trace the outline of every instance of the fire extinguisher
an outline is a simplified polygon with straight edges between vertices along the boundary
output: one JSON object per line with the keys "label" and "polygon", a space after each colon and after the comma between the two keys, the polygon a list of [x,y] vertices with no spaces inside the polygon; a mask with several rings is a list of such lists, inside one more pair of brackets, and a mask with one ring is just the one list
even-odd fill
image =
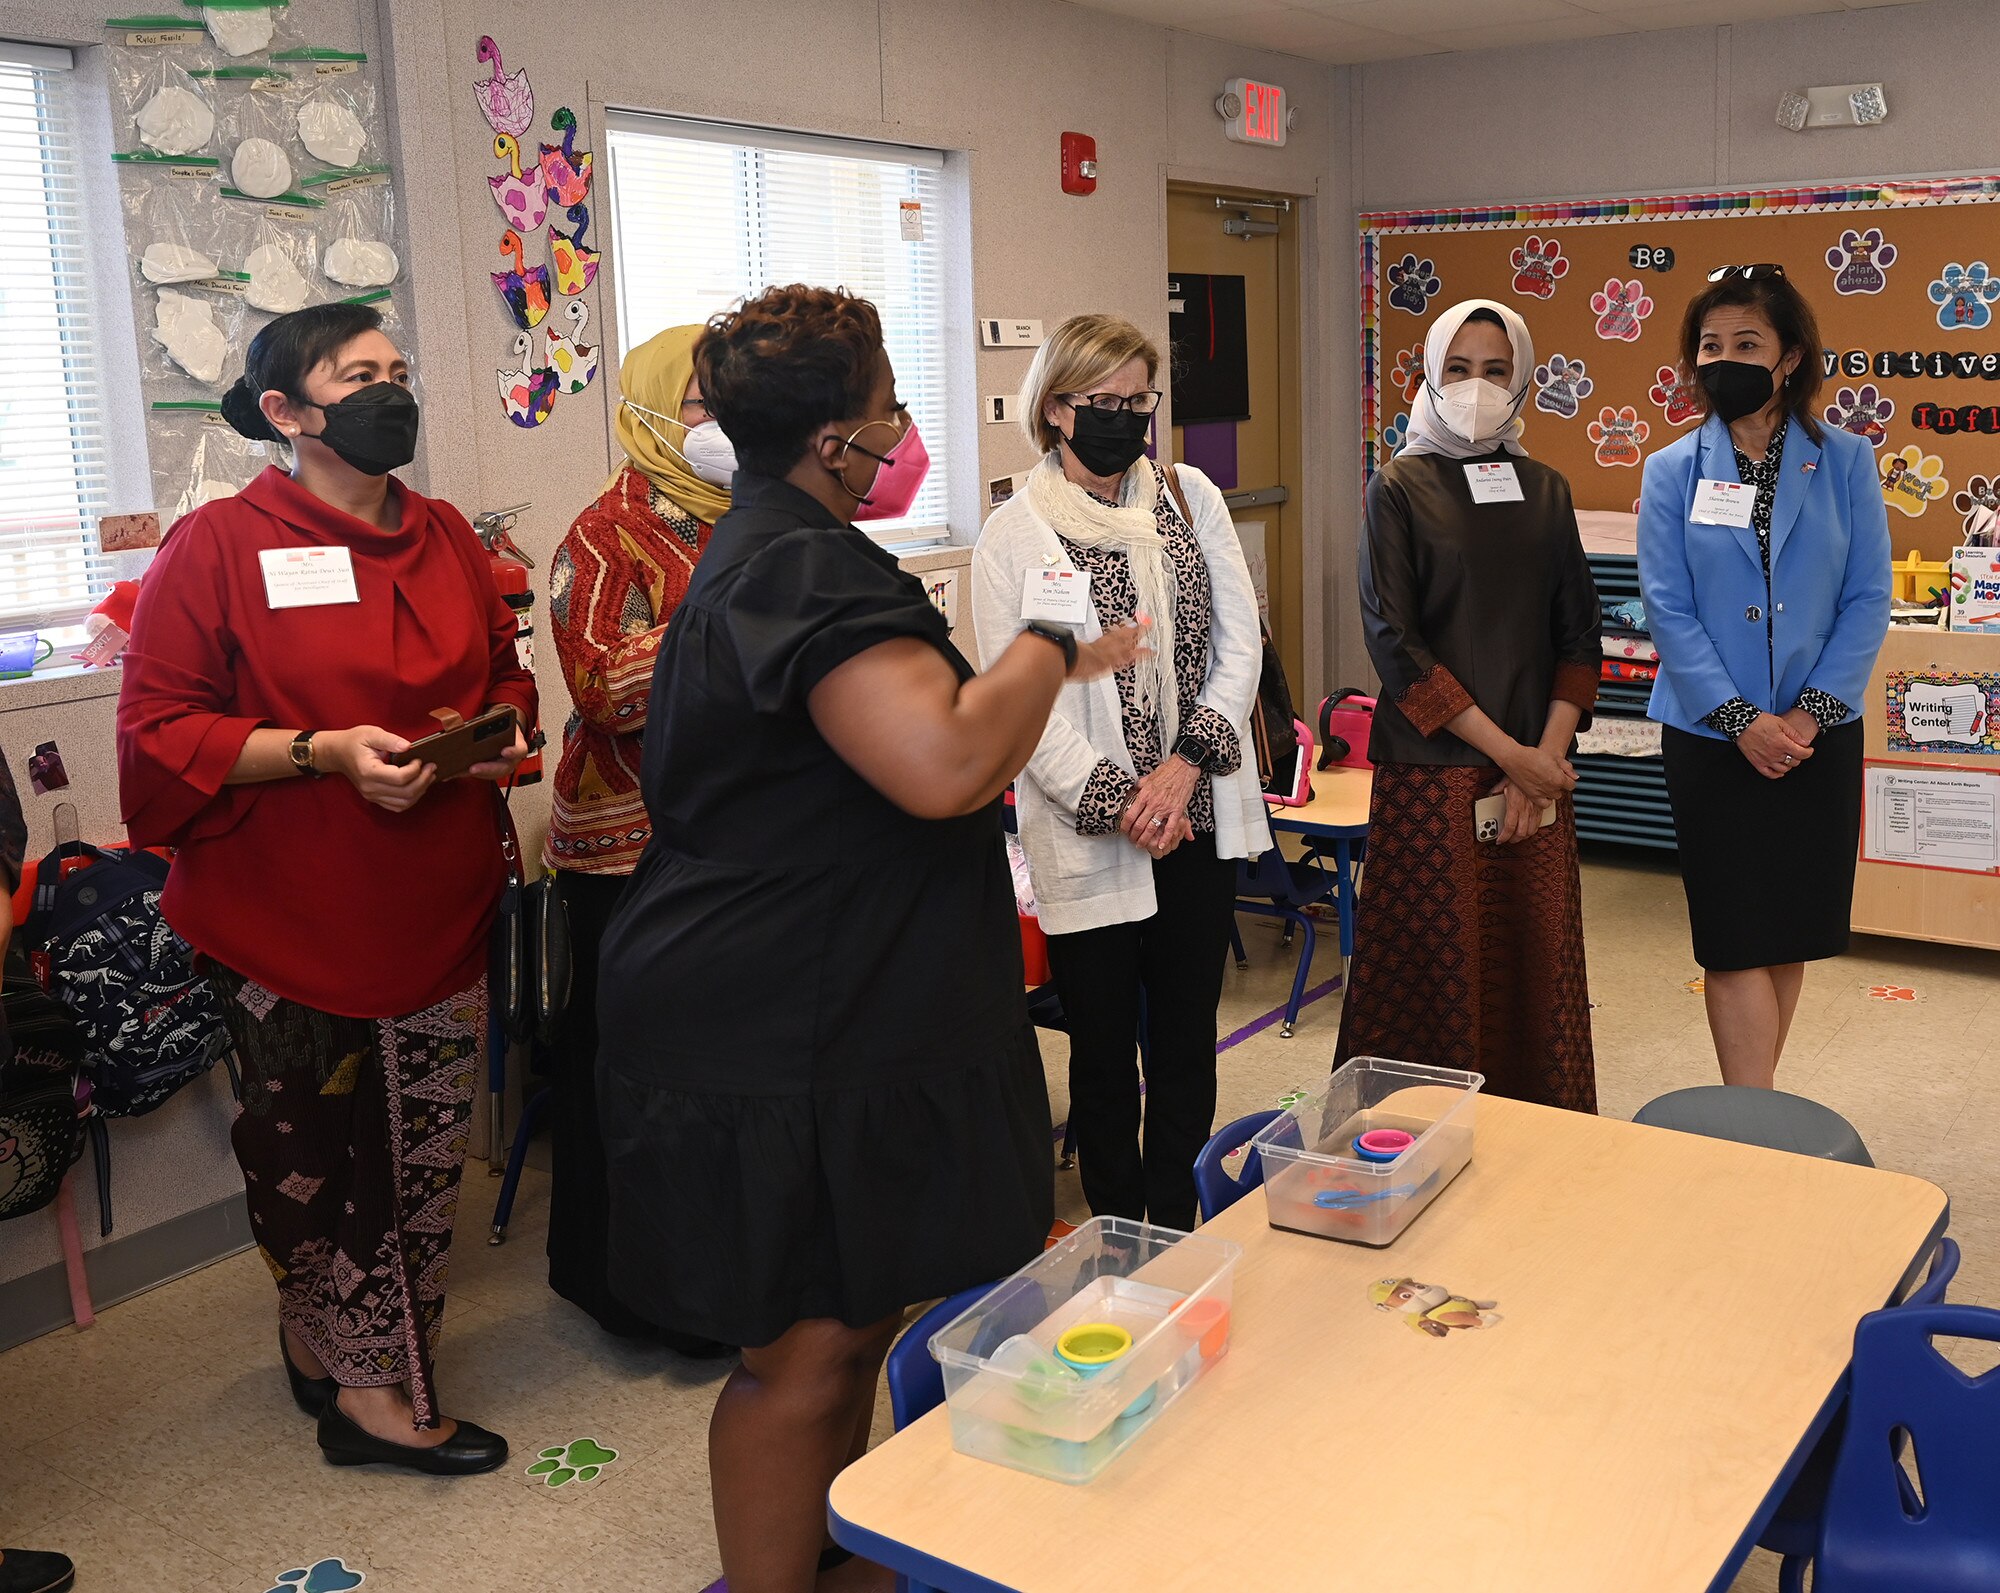
{"label": "fire extinguisher", "polygon": [[[522,668],[534,673],[534,596],[531,580],[533,561],[513,540],[511,534],[521,513],[532,506],[526,503],[501,510],[484,512],[470,521],[489,558],[489,570],[498,592],[516,616],[516,653]],[[538,723],[528,729],[528,755],[517,767],[513,783],[520,786],[540,782],[543,773],[541,751],[545,739]]]}

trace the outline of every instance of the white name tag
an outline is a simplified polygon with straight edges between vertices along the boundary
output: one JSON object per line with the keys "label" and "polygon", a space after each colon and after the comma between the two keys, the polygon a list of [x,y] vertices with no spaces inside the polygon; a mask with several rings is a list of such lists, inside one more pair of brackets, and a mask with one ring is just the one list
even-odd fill
{"label": "white name tag", "polygon": [[1025,577],[1021,618],[1025,621],[1038,620],[1081,627],[1089,616],[1089,582],[1087,577],[1074,569],[1065,567],[1043,567],[1028,570]]}
{"label": "white name tag", "polygon": [[1690,517],[1691,523],[1746,528],[1751,525],[1755,499],[1754,489],[1746,484],[1703,479],[1698,484]]}
{"label": "white name tag", "polygon": [[1466,463],[1465,470],[1474,503],[1523,502],[1524,498],[1514,465],[1506,462]]}
{"label": "white name tag", "polygon": [[359,602],[349,548],[316,546],[260,550],[258,555],[270,607],[274,610]]}

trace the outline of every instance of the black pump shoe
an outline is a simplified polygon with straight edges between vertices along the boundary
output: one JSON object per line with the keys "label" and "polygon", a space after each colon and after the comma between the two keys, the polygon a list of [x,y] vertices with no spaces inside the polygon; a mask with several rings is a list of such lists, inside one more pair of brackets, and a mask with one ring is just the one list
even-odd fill
{"label": "black pump shoe", "polygon": [[333,1400],[337,1393],[339,1385],[332,1377],[312,1378],[298,1370],[290,1358],[281,1328],[279,1340],[281,1361],[284,1365],[292,1396],[303,1413],[317,1417]]}
{"label": "black pump shoe", "polygon": [[368,1433],[338,1408],[337,1400],[329,1400],[319,1415],[318,1442],[328,1463],[336,1465],[387,1464],[435,1475],[471,1475],[491,1471],[506,1463],[509,1451],[504,1437],[461,1419],[452,1438],[434,1447],[421,1447],[390,1442]]}
{"label": "black pump shoe", "polygon": [[0,1551],[0,1593],[65,1593],[74,1586],[74,1568],[70,1558],[57,1553],[9,1548]]}

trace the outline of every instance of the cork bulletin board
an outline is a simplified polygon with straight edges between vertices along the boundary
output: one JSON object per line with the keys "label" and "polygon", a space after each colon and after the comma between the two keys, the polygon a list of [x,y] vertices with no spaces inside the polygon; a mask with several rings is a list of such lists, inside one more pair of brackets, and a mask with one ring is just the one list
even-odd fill
{"label": "cork bulletin board", "polygon": [[1362,216],[1360,241],[1364,471],[1370,474],[1400,446],[1421,374],[1421,343],[1435,313],[1464,298],[1489,298],[1515,306],[1530,324],[1538,362],[1523,414],[1529,453],[1566,473],[1579,508],[1628,511],[1637,503],[1643,459],[1696,423],[1674,371],[1680,315],[1714,266],[1777,261],[1813,304],[1823,332],[1821,418],[1873,442],[1896,551],[1944,559],[1980,507],[2000,507],[2000,178],[1972,179]]}

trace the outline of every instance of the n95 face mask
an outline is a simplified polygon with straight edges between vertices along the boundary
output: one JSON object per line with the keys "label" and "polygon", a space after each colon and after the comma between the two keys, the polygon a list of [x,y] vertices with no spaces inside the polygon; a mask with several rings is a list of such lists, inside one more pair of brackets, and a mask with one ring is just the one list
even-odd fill
{"label": "n95 face mask", "polygon": [[1442,422],[1468,443],[1496,438],[1513,420],[1519,400],[1505,389],[1483,378],[1474,377],[1432,389],[1433,403]]}

